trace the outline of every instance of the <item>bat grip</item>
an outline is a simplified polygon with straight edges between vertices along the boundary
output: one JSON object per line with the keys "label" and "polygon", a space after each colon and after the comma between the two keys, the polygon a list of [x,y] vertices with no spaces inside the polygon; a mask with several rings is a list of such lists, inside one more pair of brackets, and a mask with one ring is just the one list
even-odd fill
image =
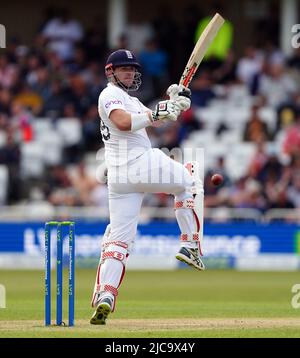
{"label": "bat grip", "polygon": [[191,91],[188,89],[181,91],[178,93],[178,96],[181,96],[191,99]]}

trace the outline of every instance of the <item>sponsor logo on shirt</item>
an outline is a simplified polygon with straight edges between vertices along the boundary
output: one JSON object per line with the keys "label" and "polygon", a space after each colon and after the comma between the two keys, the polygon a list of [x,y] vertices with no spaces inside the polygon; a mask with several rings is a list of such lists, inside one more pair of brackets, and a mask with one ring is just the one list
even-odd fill
{"label": "sponsor logo on shirt", "polygon": [[105,104],[105,108],[108,108],[112,105],[117,104],[121,104],[122,105],[123,104],[122,101],[118,100],[111,100],[113,101],[109,101],[109,102]]}

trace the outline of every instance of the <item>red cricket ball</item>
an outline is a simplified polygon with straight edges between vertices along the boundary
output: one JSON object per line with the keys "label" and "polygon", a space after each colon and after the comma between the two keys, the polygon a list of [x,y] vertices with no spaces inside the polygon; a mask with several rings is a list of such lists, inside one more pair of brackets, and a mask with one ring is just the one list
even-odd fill
{"label": "red cricket ball", "polygon": [[214,174],[211,178],[212,183],[216,186],[220,185],[221,183],[222,185],[223,180],[223,176],[220,174]]}

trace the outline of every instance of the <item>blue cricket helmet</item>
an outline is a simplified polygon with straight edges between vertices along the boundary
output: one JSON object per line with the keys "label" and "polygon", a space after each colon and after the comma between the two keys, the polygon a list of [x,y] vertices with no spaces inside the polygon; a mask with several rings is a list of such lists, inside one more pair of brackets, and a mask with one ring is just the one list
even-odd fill
{"label": "blue cricket helmet", "polygon": [[141,68],[141,66],[138,62],[136,57],[131,51],[124,49],[120,49],[110,54],[107,60],[106,64],[105,69],[118,67],[119,66],[133,66],[137,68],[137,69]]}

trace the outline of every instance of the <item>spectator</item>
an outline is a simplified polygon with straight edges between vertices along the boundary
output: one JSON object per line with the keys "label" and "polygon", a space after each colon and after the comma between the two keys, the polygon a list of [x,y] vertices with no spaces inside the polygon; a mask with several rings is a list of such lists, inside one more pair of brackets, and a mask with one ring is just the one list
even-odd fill
{"label": "spectator", "polygon": [[161,97],[165,90],[168,82],[167,67],[167,55],[164,50],[160,49],[155,39],[147,40],[145,47],[141,52],[139,57],[144,73],[145,77],[148,78],[153,89],[153,97],[157,98]]}
{"label": "spectator", "polygon": [[298,172],[296,176],[295,174],[293,178],[291,184],[287,190],[287,196],[288,198],[296,208],[300,208],[300,173]]}
{"label": "spectator", "polygon": [[253,157],[250,161],[249,170],[249,176],[255,179],[258,179],[258,176],[266,164],[270,156],[266,153],[265,144],[264,140],[258,140],[257,143],[256,151]]}
{"label": "spectator", "polygon": [[2,113],[8,115],[11,113],[11,106],[12,98],[12,94],[10,90],[5,88],[0,89],[0,113]]}
{"label": "spectator", "polygon": [[39,56],[33,53],[34,54],[29,55],[28,59],[27,60],[27,66],[26,83],[30,86],[34,85],[37,81],[37,70],[42,66],[41,59]]}
{"label": "spectator", "polygon": [[283,188],[279,190],[278,190],[277,194],[273,201],[269,203],[269,209],[279,209],[277,208],[291,209],[295,208],[295,206],[293,202],[289,198],[289,193],[287,189]]}
{"label": "spectator", "polygon": [[180,146],[179,139],[179,127],[178,123],[174,124],[169,124],[161,128],[160,139],[159,147],[163,147],[169,149],[167,150],[171,150]]}
{"label": "spectator", "polygon": [[42,109],[43,105],[43,100],[41,96],[33,90],[25,83],[23,83],[23,85],[19,92],[14,98],[14,103],[17,103],[26,108],[36,115],[39,115]]}
{"label": "spectator", "polygon": [[0,164],[5,164],[8,169],[8,174],[9,178],[8,183],[9,183],[8,188],[8,193],[7,198],[8,204],[11,204],[17,202],[21,199],[22,191],[21,181],[20,174],[20,163],[21,157],[19,145],[16,141],[14,137],[14,131],[11,129],[7,131],[6,143],[0,150]]}
{"label": "spectator", "polygon": [[213,83],[210,75],[209,72],[205,71],[198,75],[194,81],[193,81],[191,86],[192,90],[192,102],[193,106],[200,107],[204,107],[208,105],[209,101],[215,98],[216,96],[212,87]]}
{"label": "spectator", "polygon": [[293,78],[285,72],[285,67],[281,64],[270,64],[267,69],[266,73],[261,77],[259,85],[259,92],[266,100],[266,104],[274,108],[278,108],[282,103],[287,102],[290,96],[295,94],[298,88]]}
{"label": "spectator", "polygon": [[236,56],[233,50],[229,50],[229,51],[224,61],[217,69],[212,72],[212,76],[215,82],[219,83],[220,84],[232,84],[236,82],[237,80],[236,74],[237,70],[237,67]]}
{"label": "spectator", "polygon": [[300,93],[296,93],[295,95],[291,96],[290,97],[287,102],[286,102],[279,106],[278,110],[277,111],[277,116],[276,131],[278,131],[282,129],[286,129],[294,123],[298,112],[300,113]]}
{"label": "spectator", "polygon": [[62,165],[51,167],[47,176],[47,181],[45,182],[44,191],[48,201],[54,205],[66,205],[64,204],[73,205],[76,203],[74,190],[72,186],[71,180],[66,170]]}
{"label": "spectator", "polygon": [[63,112],[63,109],[66,103],[68,98],[64,90],[60,81],[58,80],[54,80],[51,85],[49,98],[45,101],[42,112],[42,115],[55,118],[61,117]]}
{"label": "spectator", "polygon": [[257,181],[252,179],[244,178],[240,181],[238,181],[238,185],[231,191],[229,198],[229,202],[233,207],[238,208],[254,208],[259,210],[264,211],[266,207],[266,202],[262,194],[262,188],[261,184]]}
{"label": "spectator", "polygon": [[[102,20],[101,16],[96,16],[92,23],[91,28],[88,29],[84,38],[82,42],[82,46],[84,47],[87,58],[90,61],[98,61],[98,62],[102,59],[103,55],[107,53],[108,47],[106,40],[107,38],[106,27]],[[121,48],[128,48],[126,45]]]}
{"label": "spectator", "polygon": [[95,187],[97,183],[96,184],[96,179],[94,179],[90,176],[87,173],[84,163],[80,162],[77,167],[76,172],[72,175],[71,176],[71,182],[74,189],[76,190],[78,199],[77,199],[81,204],[82,205],[91,205],[91,193],[92,191]]}
{"label": "spectator", "polygon": [[70,18],[70,15],[67,9],[61,9],[60,13],[57,17],[50,20],[45,26],[42,32],[42,34],[48,42],[48,49],[56,53],[61,60],[65,61],[73,60],[75,44],[79,42],[83,37],[83,29],[80,23],[75,20]]}
{"label": "spectator", "polygon": [[69,81],[68,97],[68,101],[73,103],[79,116],[83,116],[87,111],[92,104],[91,97],[90,97],[87,84],[84,82],[83,78],[79,75],[73,75],[75,76],[70,76]]}
{"label": "spectator", "polygon": [[219,188],[232,185],[231,184],[231,181],[229,176],[225,167],[225,159],[223,156],[219,156],[217,159],[217,161],[216,165],[213,169],[213,172],[219,174],[221,174],[223,178],[223,182],[221,186],[219,186]]}
{"label": "spectator", "polygon": [[86,114],[83,118],[82,128],[84,144],[85,151],[97,151],[103,144],[99,136],[99,132],[100,124],[98,110],[97,105],[92,105],[94,106],[91,106]]}
{"label": "spectator", "polygon": [[258,113],[260,108],[261,107],[257,105],[253,105],[251,109],[251,112],[250,117],[247,123],[246,123],[244,131],[243,136],[244,141],[248,141],[253,142],[257,141],[258,139],[262,141],[268,141],[271,139],[271,135],[269,132],[267,124],[263,121],[261,119]]}
{"label": "spectator", "polygon": [[32,122],[33,117],[32,113],[25,108],[22,104],[16,101],[14,101],[12,105],[12,117],[11,121],[14,128],[21,133],[21,139],[25,142],[29,142],[33,139]]}
{"label": "spectator", "polygon": [[269,157],[266,162],[258,173],[257,178],[260,182],[264,184],[270,177],[275,178],[274,180],[279,181],[283,172],[283,167],[278,158],[273,152]]}
{"label": "spectator", "polygon": [[251,94],[255,79],[262,70],[263,62],[263,58],[253,46],[247,46],[244,51],[244,56],[238,61],[237,66],[237,72],[236,74],[238,79],[247,86]]}
{"label": "spectator", "polygon": [[295,124],[294,124],[288,129],[287,130],[286,135],[284,139],[283,145],[283,149],[284,153],[285,153],[291,157],[294,155],[298,154],[300,151],[300,111],[297,116]]}
{"label": "spectator", "polygon": [[138,55],[141,52],[145,45],[145,43],[153,37],[155,33],[150,23],[144,22],[143,22],[136,20],[137,21],[131,23],[126,27],[126,31],[124,35],[126,36],[128,41],[128,45],[132,52]]}
{"label": "spectator", "polygon": [[12,88],[16,81],[17,71],[17,69],[15,65],[8,63],[8,59],[6,55],[4,54],[0,54],[0,86],[4,88]]}
{"label": "spectator", "polygon": [[108,191],[107,186],[103,184],[98,183],[94,185],[90,193],[89,200],[90,204],[93,205],[100,207],[104,207],[108,209],[109,205],[108,200]]}
{"label": "spectator", "polygon": [[179,131],[179,139],[180,143],[185,139],[189,136],[188,135],[197,130],[201,129],[203,125],[198,120],[195,115],[195,111],[191,107],[190,109],[182,113],[179,119],[180,126]]}

